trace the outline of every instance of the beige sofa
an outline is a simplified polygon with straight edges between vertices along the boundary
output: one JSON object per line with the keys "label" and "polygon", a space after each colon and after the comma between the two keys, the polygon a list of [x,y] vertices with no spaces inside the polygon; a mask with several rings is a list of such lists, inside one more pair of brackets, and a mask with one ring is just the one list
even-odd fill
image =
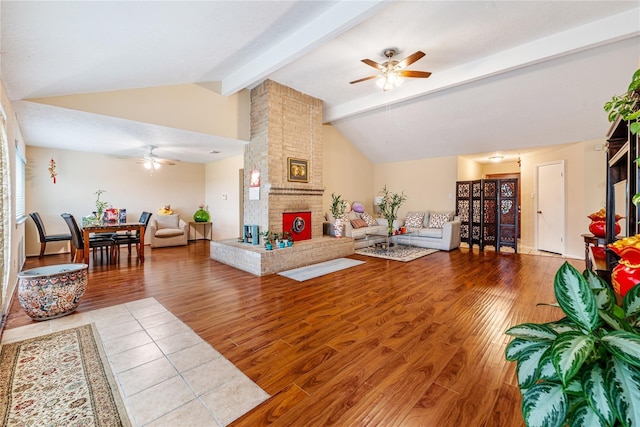
{"label": "beige sofa", "polygon": [[[418,211],[408,212],[401,224],[407,228],[408,234],[400,234],[395,238],[398,244],[449,251],[458,248],[461,242],[460,233],[461,223],[459,217],[454,216],[454,212],[442,211],[427,211]],[[423,215],[421,221],[415,222],[420,218],[420,214]]]}
{"label": "beige sofa", "polygon": [[159,215],[151,219],[149,225],[150,246],[153,248],[186,245],[188,244],[188,224],[183,220],[179,218],[179,215],[175,214],[171,215]]}
{"label": "beige sofa", "polygon": [[[406,230],[410,233],[404,235],[400,234],[392,236],[392,243],[449,251],[458,248],[460,244],[460,221],[458,217],[454,217],[453,212],[440,212],[427,210],[418,212],[423,215],[413,215],[413,211],[407,214],[409,219],[422,218],[418,227],[410,227]],[[355,228],[352,224],[353,220],[361,218],[361,214],[352,211],[348,215],[349,222],[344,226],[343,236],[353,238],[355,250],[361,248],[386,241],[385,235],[388,231],[387,220],[383,218],[374,218],[378,225]],[[324,234],[334,236],[333,225],[333,218],[329,217],[324,224]],[[405,225],[407,218],[394,220],[393,229],[398,230]],[[415,221],[412,225],[418,225]],[[429,221],[433,219],[433,224]]]}

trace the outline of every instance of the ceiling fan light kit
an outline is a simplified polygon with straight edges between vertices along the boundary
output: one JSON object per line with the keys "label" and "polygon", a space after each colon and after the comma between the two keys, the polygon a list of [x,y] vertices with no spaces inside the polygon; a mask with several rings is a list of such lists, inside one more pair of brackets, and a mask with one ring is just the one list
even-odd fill
{"label": "ceiling fan light kit", "polygon": [[392,59],[397,52],[396,48],[388,48],[383,51],[383,55],[388,59],[384,63],[380,64],[369,59],[363,59],[362,62],[381,71],[378,75],[370,76],[349,82],[352,84],[377,78],[377,85],[386,91],[396,88],[403,81],[402,77],[421,78],[428,78],[431,74],[430,72],[405,70],[405,68],[425,56],[424,52],[418,51],[411,55],[401,61],[397,61]]}
{"label": "ceiling fan light kit", "polygon": [[155,170],[159,169],[163,165],[169,165],[171,166],[176,164],[180,160],[167,159],[163,159],[154,154],[153,150],[157,148],[156,146],[148,146],[149,153],[139,160],[138,163],[143,164],[144,168],[151,170]]}

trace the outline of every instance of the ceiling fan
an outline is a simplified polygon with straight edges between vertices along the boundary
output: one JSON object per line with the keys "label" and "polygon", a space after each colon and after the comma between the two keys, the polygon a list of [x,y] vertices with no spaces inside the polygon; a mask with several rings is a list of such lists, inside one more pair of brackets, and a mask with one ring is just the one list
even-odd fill
{"label": "ceiling fan", "polygon": [[176,164],[180,160],[170,159],[163,159],[154,154],[153,150],[157,148],[156,146],[148,146],[149,153],[142,158],[138,160],[137,164],[143,164],[146,169],[154,170],[158,169],[163,165],[167,165],[171,166]]}
{"label": "ceiling fan", "polygon": [[397,52],[396,48],[388,48],[383,51],[383,55],[388,59],[384,63],[380,64],[370,59],[363,59],[362,62],[381,71],[379,74],[351,81],[350,84],[358,83],[372,79],[378,78],[378,84],[386,91],[395,88],[399,83],[401,77],[424,78],[428,78],[432,72],[405,70],[405,68],[425,56],[425,53],[418,51],[400,61],[393,59]]}

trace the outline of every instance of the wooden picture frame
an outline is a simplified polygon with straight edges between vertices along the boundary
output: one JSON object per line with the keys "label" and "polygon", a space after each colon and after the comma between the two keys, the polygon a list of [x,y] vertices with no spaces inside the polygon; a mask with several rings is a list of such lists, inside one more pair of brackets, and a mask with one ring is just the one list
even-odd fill
{"label": "wooden picture frame", "polygon": [[309,173],[308,160],[288,157],[287,160],[287,180],[290,182],[301,182],[305,183],[309,182]]}

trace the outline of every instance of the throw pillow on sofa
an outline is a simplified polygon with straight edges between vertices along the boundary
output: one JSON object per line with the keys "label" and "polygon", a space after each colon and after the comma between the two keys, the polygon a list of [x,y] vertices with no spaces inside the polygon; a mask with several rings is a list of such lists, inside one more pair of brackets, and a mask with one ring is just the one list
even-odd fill
{"label": "throw pillow on sofa", "polygon": [[405,226],[411,228],[421,228],[423,224],[424,214],[424,212],[408,212],[406,216],[405,222]]}
{"label": "throw pillow on sofa", "polygon": [[360,228],[367,227],[367,224],[365,220],[359,218],[357,219],[353,219],[349,221],[354,229]]}
{"label": "throw pillow on sofa", "polygon": [[179,215],[174,214],[172,215],[158,215],[156,218],[157,230],[165,229],[179,229]]}
{"label": "throw pillow on sofa", "polygon": [[361,215],[361,218],[366,222],[367,226],[377,226],[378,224],[376,220],[368,213],[367,212],[363,212]]}
{"label": "throw pillow on sofa", "polygon": [[452,220],[453,214],[449,212],[432,212],[430,216],[428,228],[443,228],[446,223]]}

